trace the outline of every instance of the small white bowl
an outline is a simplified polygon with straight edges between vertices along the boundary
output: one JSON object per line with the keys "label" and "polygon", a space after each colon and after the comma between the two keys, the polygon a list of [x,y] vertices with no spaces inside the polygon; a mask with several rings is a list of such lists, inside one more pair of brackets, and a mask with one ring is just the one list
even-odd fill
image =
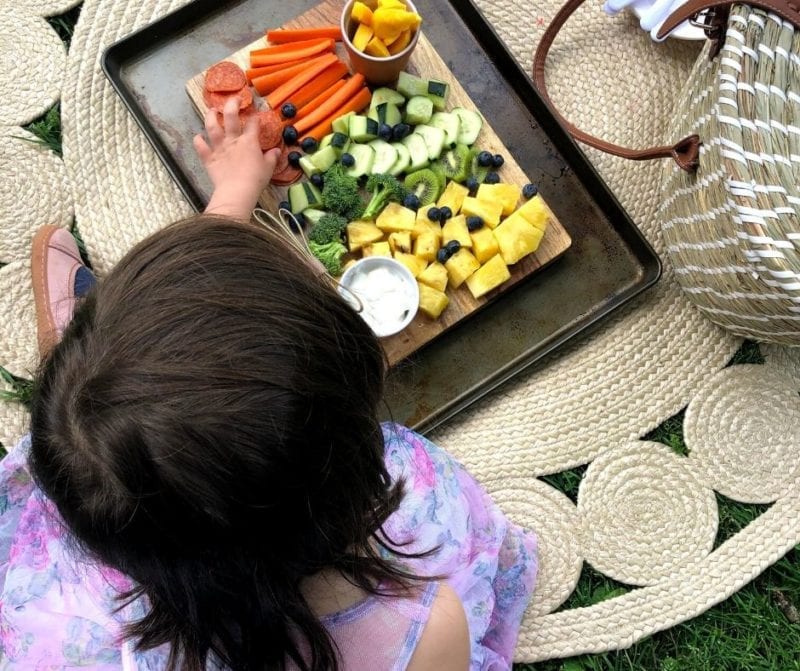
{"label": "small white bowl", "polygon": [[375,256],[362,258],[345,271],[339,282],[339,292],[343,297],[360,315],[378,337],[387,337],[402,331],[416,316],[419,303],[419,288],[413,275],[402,263],[388,257]]}

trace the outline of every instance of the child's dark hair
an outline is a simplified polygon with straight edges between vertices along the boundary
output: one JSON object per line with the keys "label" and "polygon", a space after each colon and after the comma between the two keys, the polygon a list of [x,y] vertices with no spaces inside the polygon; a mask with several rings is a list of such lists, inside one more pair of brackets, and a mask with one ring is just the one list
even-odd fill
{"label": "child's dark hair", "polygon": [[337,669],[335,647],[301,594],[300,581],[324,568],[338,569],[355,584],[375,594],[382,584],[409,585],[413,577],[380,556],[386,543],[379,528],[400,503],[402,486],[391,482],[383,461],[384,444],[377,414],[383,388],[384,356],[377,339],[334,289],[276,232],[205,215],[162,230],[133,249],[79,308],[62,341],[42,365],[32,410],[31,472],[83,549],[96,559],[129,575],[138,587],[124,599],[148,597],[150,612],[125,630],[144,650],[167,643],[172,647],[169,668],[199,671],[214,657],[234,671],[283,669],[288,658],[305,670]]}

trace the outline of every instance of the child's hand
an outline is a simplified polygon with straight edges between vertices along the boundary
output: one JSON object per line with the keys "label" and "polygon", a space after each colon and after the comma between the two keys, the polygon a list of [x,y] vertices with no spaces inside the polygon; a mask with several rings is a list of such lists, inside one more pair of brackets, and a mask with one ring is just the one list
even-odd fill
{"label": "child's hand", "polygon": [[261,152],[258,136],[258,115],[250,117],[242,130],[238,112],[238,97],[232,96],[226,103],[223,111],[224,129],[219,124],[216,110],[210,109],[205,116],[205,126],[208,142],[199,133],[194,139],[194,146],[214,186],[214,191],[205,212],[228,216],[245,221],[249,220],[259,196],[269,183],[280,154],[280,149],[273,149],[266,153]]}

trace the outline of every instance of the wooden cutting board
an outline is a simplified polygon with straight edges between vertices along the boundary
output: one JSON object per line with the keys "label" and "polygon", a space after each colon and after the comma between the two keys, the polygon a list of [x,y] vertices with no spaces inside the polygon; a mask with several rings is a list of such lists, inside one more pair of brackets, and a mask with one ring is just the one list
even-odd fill
{"label": "wooden cutting board", "polygon": [[[546,233],[537,251],[510,267],[511,278],[496,290],[481,298],[474,299],[466,286],[446,290],[451,302],[438,320],[432,320],[420,313],[402,333],[381,340],[390,364],[395,365],[470,315],[475,313],[497,296],[508,290],[563,255],[571,245],[571,238],[551,210]],[[423,30],[406,71],[427,79],[438,79],[449,83],[451,88],[446,109],[462,107],[479,111],[460,84],[425,36]],[[505,164],[499,171],[502,181],[523,186],[530,181],[493,130],[490,120],[486,119],[476,143],[477,147],[505,157]],[[287,28],[311,27],[334,24],[338,26],[344,2],[340,0],[326,0],[281,27]],[[187,93],[202,120],[207,109],[202,95],[205,75],[202,71],[186,83]],[[266,210],[276,211],[278,203],[286,199],[286,188],[271,186],[263,192],[259,202]],[[230,55],[227,59],[245,69],[249,68],[249,51],[269,45],[263,36],[246,47]],[[338,54],[344,62],[348,62],[345,50],[338,44]],[[254,93],[257,105],[264,108],[265,102]],[[277,26],[254,27],[265,30]]]}

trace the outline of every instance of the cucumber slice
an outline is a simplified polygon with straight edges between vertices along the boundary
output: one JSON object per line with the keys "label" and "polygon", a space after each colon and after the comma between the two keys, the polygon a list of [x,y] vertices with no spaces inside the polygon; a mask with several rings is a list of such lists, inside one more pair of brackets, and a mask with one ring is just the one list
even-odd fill
{"label": "cucumber slice", "polygon": [[404,144],[398,142],[396,143],[392,143],[392,147],[397,151],[398,156],[397,160],[390,170],[389,173],[394,176],[398,176],[407,170],[411,164],[411,160],[409,150]]}
{"label": "cucumber slice", "polygon": [[456,114],[443,112],[435,112],[431,118],[429,124],[434,127],[442,129],[445,133],[446,137],[445,141],[447,145],[451,146],[457,143],[459,135],[461,124],[460,118]]}
{"label": "cucumber slice", "polygon": [[394,103],[382,103],[371,109],[370,110],[368,117],[381,124],[386,124],[390,126],[394,126],[402,121],[402,117],[399,108]]}
{"label": "cucumber slice", "polygon": [[427,90],[425,94],[428,98],[432,100],[434,107],[437,111],[443,111],[446,106],[447,99],[449,95],[449,84],[438,80],[427,80]]}
{"label": "cucumber slice", "polygon": [[322,170],[317,167],[310,155],[305,155],[300,158],[299,162],[299,166],[303,171],[307,177],[311,177],[314,174],[322,172]]}
{"label": "cucumber slice", "polygon": [[405,98],[402,94],[395,90],[387,87],[383,87],[375,90],[372,96],[370,108],[373,109],[383,103],[391,103],[397,106],[402,106],[405,102]]}
{"label": "cucumber slice", "polygon": [[474,111],[463,108],[453,108],[452,113],[457,115],[461,121],[459,134],[457,142],[461,144],[471,145],[474,144],[478,137],[482,128],[483,122],[481,115]]}
{"label": "cucumber slice", "polygon": [[377,138],[378,130],[378,122],[365,116],[357,115],[353,115],[349,121],[349,137],[356,142],[367,142]]}
{"label": "cucumber slice", "polygon": [[396,89],[398,93],[409,99],[416,96],[423,96],[427,94],[428,90],[428,83],[427,81],[401,70],[398,80]]}
{"label": "cucumber slice", "polygon": [[346,151],[346,148],[350,145],[350,140],[347,134],[343,133],[336,132],[331,135],[330,145],[341,152]]}
{"label": "cucumber slice", "polygon": [[331,144],[334,134],[335,133],[330,133],[322,138],[322,139],[319,143],[318,150],[323,149]]}
{"label": "cucumber slice", "polygon": [[445,142],[445,133],[442,129],[423,124],[416,127],[415,132],[423,138],[428,149],[428,158],[432,161],[441,157]]}
{"label": "cucumber slice", "polygon": [[369,173],[370,175],[375,158],[375,151],[371,146],[363,144],[352,144],[348,152],[352,155],[355,160],[354,165],[345,172],[350,176],[357,178]]}
{"label": "cucumber slice", "polygon": [[288,190],[288,196],[292,213],[295,214],[301,213],[310,208],[317,208],[322,205],[322,194],[316,187],[309,182],[305,181],[290,186]]}
{"label": "cucumber slice", "polygon": [[339,159],[339,152],[332,146],[328,146],[322,149],[318,149],[310,158],[314,166],[321,172],[325,172]]}
{"label": "cucumber slice", "polygon": [[409,170],[414,171],[418,170],[427,166],[429,162],[428,148],[422,136],[415,133],[413,133],[402,140],[402,144],[406,147],[409,153],[410,161]]}
{"label": "cucumber slice", "polygon": [[422,96],[414,96],[408,102],[406,106],[404,118],[405,122],[412,125],[425,124],[432,119],[433,111],[433,103],[429,98]]}
{"label": "cucumber slice", "polygon": [[350,112],[347,114],[339,117],[332,122],[332,130],[335,132],[342,133],[349,136],[349,121],[352,116],[356,116],[354,112]]}
{"label": "cucumber slice", "polygon": [[321,218],[327,214],[327,212],[317,209],[312,208],[308,208],[302,213],[306,220],[313,224],[318,223]]}
{"label": "cucumber slice", "polygon": [[371,174],[388,174],[396,162],[398,157],[397,150],[389,143],[381,139],[377,139],[369,143],[369,146],[373,148],[375,152],[375,156],[372,167],[370,171]]}

